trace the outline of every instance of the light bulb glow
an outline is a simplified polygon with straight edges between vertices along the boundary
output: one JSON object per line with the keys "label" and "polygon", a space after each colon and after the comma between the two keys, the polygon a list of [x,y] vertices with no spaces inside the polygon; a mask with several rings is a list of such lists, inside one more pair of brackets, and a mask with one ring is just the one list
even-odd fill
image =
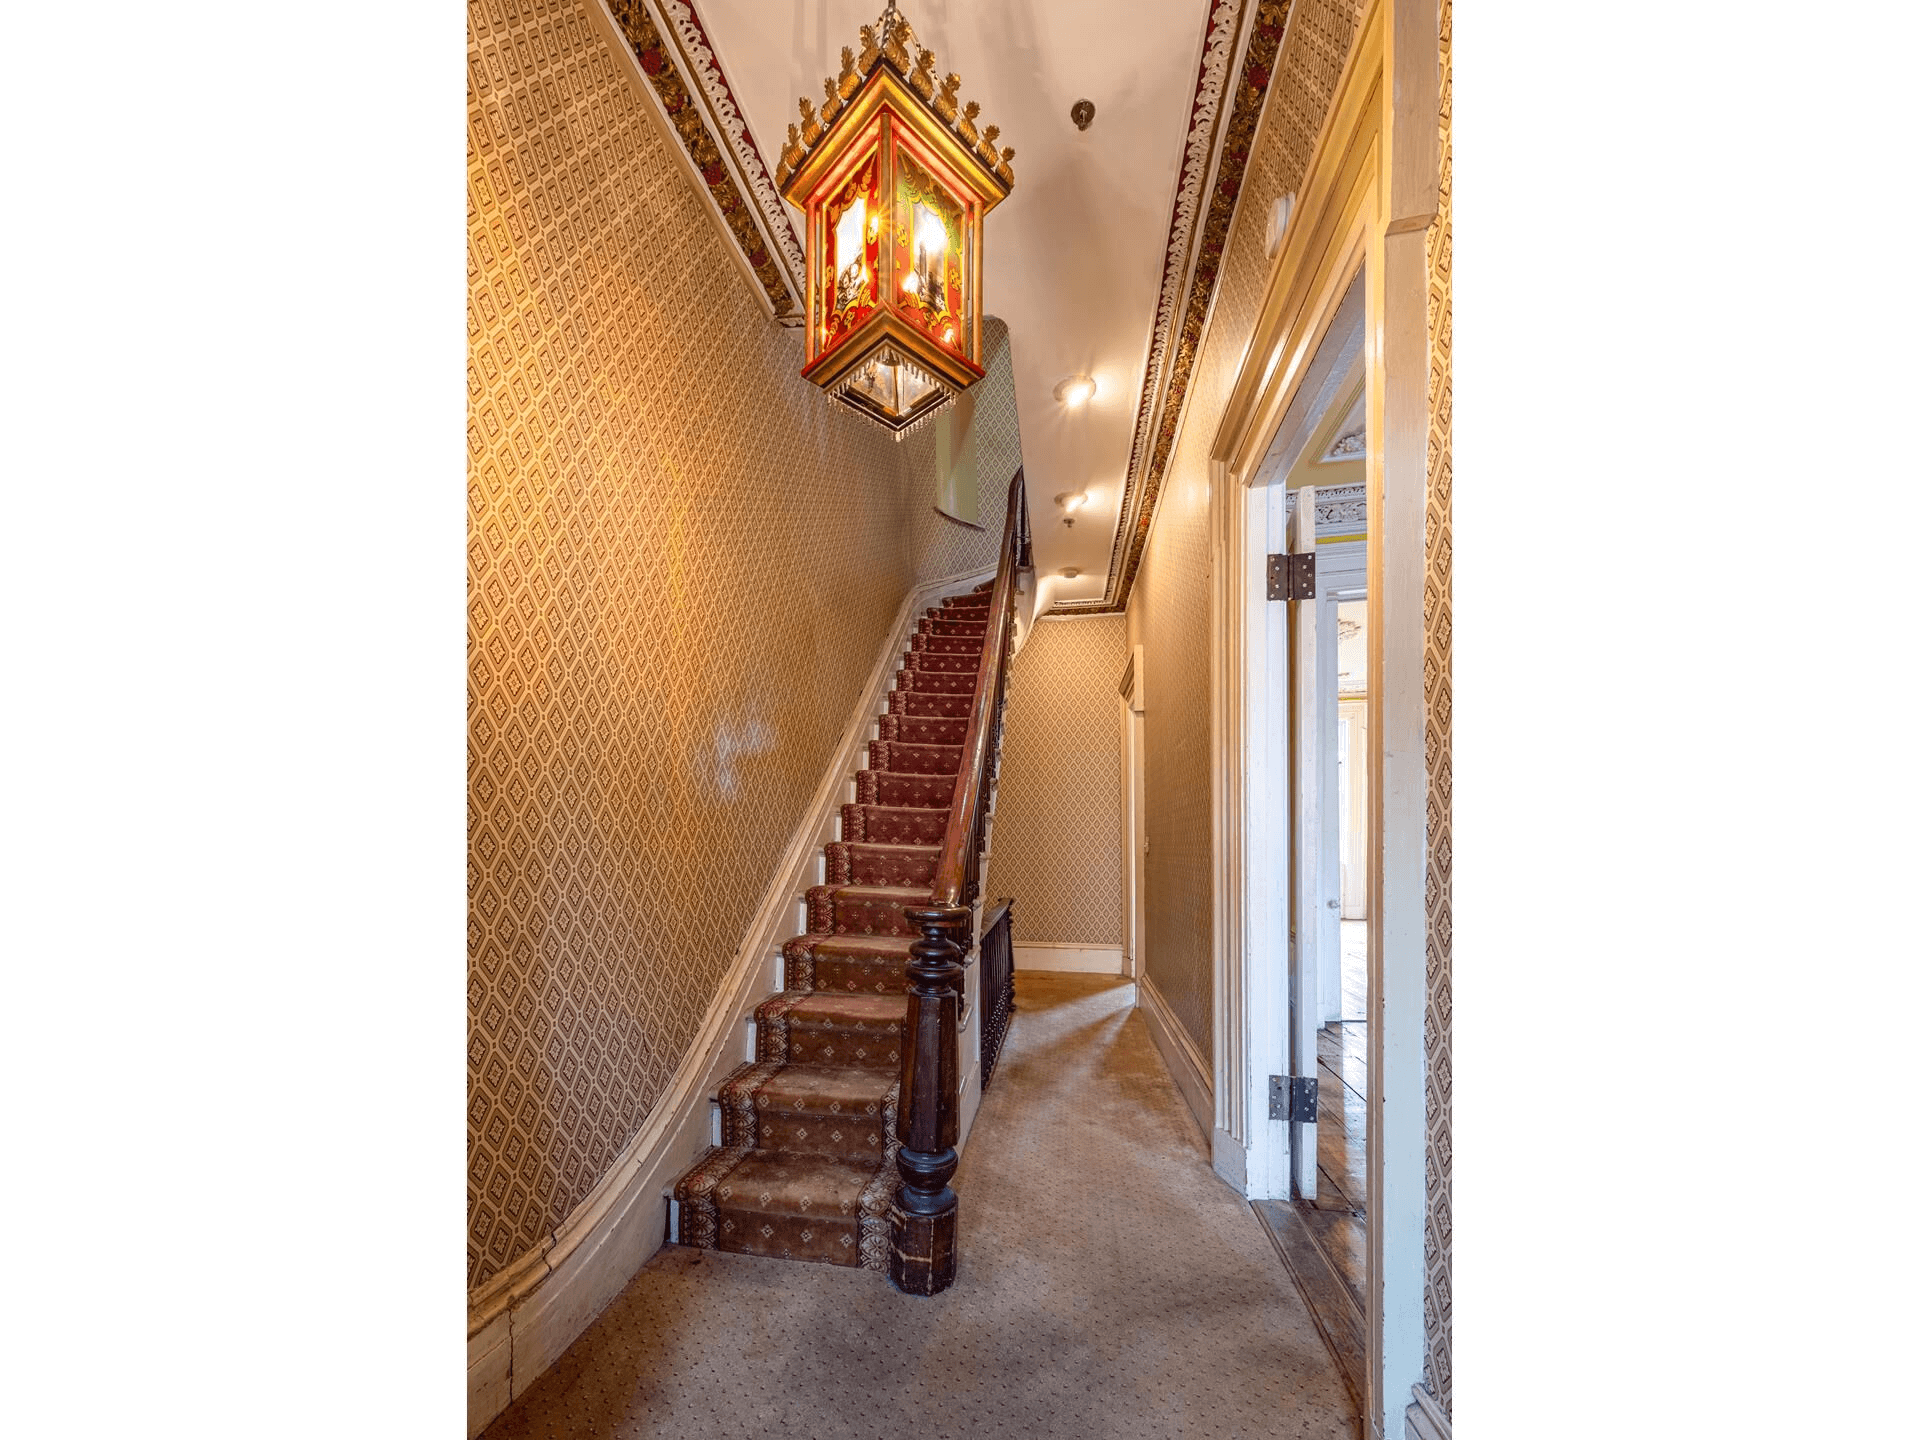
{"label": "light bulb glow", "polygon": [[1090,375],[1078,374],[1063,379],[1054,389],[1055,397],[1071,409],[1077,409],[1085,405],[1097,391],[1097,383]]}

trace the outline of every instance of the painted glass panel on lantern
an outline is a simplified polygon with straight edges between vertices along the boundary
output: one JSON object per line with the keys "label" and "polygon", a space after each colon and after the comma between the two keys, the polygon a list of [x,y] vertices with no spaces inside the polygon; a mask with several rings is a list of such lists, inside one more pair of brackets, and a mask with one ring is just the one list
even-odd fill
{"label": "painted glass panel on lantern", "polygon": [[898,173],[895,275],[899,276],[897,303],[901,314],[948,348],[964,355],[969,352],[964,285],[966,254],[965,208],[903,147],[897,150]]}
{"label": "painted glass panel on lantern", "polygon": [[876,279],[879,258],[881,219],[878,189],[879,157],[876,151],[855,172],[824,209],[822,229],[828,262],[821,275],[820,354],[834,347],[873,313],[878,301]]}

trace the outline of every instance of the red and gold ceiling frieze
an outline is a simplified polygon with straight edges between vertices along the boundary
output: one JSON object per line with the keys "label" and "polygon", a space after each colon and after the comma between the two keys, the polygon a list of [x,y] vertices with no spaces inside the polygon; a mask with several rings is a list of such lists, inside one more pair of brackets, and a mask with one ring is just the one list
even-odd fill
{"label": "red and gold ceiling frieze", "polygon": [[[1212,0],[1163,263],[1162,278],[1105,592],[1099,600],[1057,604],[1059,613],[1114,613],[1126,608],[1180,424],[1242,186],[1291,8],[1291,0]],[[728,228],[729,238],[764,290],[769,312],[784,326],[804,325],[805,264],[800,241],[691,0],[604,0]]]}
{"label": "red and gold ceiling frieze", "polygon": [[788,215],[696,10],[688,0],[606,0],[607,8],[633,52],[654,95],[725,224],[727,239],[759,283],[770,315],[785,327],[804,325],[804,257]]}
{"label": "red and gold ceiling frieze", "polygon": [[[1177,436],[1233,220],[1291,6],[1291,0],[1257,0],[1246,32],[1246,0],[1213,0],[1163,266],[1161,291],[1136,418],[1133,446],[1103,595],[1099,600],[1056,603],[1053,613],[1091,614],[1124,612],[1151,526],[1161,484]],[[1236,73],[1233,55],[1245,40]]]}

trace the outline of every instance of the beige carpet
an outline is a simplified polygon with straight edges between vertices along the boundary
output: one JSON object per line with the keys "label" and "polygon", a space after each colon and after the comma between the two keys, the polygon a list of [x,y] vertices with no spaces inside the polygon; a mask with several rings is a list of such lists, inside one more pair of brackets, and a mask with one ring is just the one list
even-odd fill
{"label": "beige carpet", "polygon": [[1354,1437],[1358,1428],[1351,1400],[1315,1326],[1255,1215],[1208,1167],[1206,1149],[1133,1006],[1133,986],[1114,977],[1020,973],[1017,1015],[954,1184],[960,1196],[960,1275],[952,1289],[928,1300],[900,1295],[870,1272],[668,1246],[653,1258],[563,1358],[487,1430],[487,1437],[775,1437],[793,1440],[921,1434],[930,1437]]}

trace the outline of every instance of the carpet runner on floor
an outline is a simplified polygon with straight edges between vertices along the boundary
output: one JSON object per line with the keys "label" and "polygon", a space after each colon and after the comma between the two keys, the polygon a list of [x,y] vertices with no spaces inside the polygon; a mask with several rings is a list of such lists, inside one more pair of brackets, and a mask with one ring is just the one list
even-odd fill
{"label": "carpet runner on floor", "polygon": [[890,1214],[899,1181],[894,1167],[909,946],[916,933],[904,912],[929,900],[955,788],[986,635],[991,584],[930,609],[921,617],[856,784],[856,802],[842,806],[841,839],[826,846],[826,883],[807,892],[808,931],[783,945],[785,989],[755,1008],[755,1055],[719,1087],[723,1139],[676,1183],[680,1243],[725,1251],[887,1270],[891,1242]]}

